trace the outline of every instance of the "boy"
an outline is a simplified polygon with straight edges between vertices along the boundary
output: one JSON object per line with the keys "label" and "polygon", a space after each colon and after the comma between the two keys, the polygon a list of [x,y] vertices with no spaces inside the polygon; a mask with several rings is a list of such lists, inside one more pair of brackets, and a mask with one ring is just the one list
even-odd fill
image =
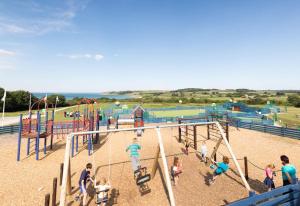
{"label": "boy", "polygon": [[212,160],[213,162],[217,167],[215,171],[214,172],[213,177],[209,182],[210,185],[214,183],[218,176],[226,172],[229,168],[229,158],[227,156],[223,156],[223,162],[221,162],[217,163]]}
{"label": "boy", "polygon": [[133,141],[133,143],[127,147],[126,152],[129,150],[130,150],[130,154],[132,165],[133,170],[134,172],[138,170],[140,168],[139,159],[139,155],[138,150],[142,149],[141,148],[141,147],[137,142],[137,138],[134,138]]}
{"label": "boy", "polygon": [[81,173],[79,181],[79,185],[80,191],[79,195],[75,198],[77,201],[80,200],[81,195],[83,195],[83,206],[86,206],[87,204],[87,200],[86,202],[87,196],[86,185],[88,180],[90,179],[90,173],[92,168],[92,164],[90,163],[89,162],[86,166],[86,167]]}
{"label": "boy", "polygon": [[204,142],[203,140],[201,147],[201,154],[202,162],[203,160],[206,164],[207,162],[207,158],[206,158],[208,151],[206,144],[205,140]]}
{"label": "boy", "polygon": [[282,173],[283,185],[284,186],[291,184],[293,184],[296,180],[296,170],[295,166],[294,166],[289,163],[289,159],[286,155],[282,155],[280,158],[282,162],[283,167],[281,169]]}

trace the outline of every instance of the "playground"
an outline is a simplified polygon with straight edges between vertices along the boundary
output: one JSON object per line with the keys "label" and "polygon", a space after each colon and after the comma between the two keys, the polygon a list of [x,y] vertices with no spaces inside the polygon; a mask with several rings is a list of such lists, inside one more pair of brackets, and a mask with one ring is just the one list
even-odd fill
{"label": "playground", "polygon": [[[93,162],[96,170],[96,178],[107,177],[111,182],[112,188],[109,195],[109,205],[169,205],[163,169],[162,159],[159,157],[159,165],[155,177],[148,182],[151,192],[145,195],[141,195],[133,177],[129,155],[125,151],[126,147],[131,143],[136,134],[132,132],[119,132],[101,136],[99,144],[95,144],[93,149],[94,155],[88,156],[88,145],[79,141],[79,150],[71,160],[71,169],[72,195],[67,197],[68,205],[80,205],[73,200],[78,190],[78,180],[81,172],[87,162]],[[45,155],[40,151],[40,161],[36,161],[34,152],[26,156],[26,147],[22,148],[20,163],[15,161],[17,135],[1,137],[0,142],[2,149],[0,153],[0,162],[6,162],[5,167],[1,168],[2,181],[5,186],[0,188],[0,197],[3,203],[8,202],[12,205],[43,205],[45,200],[45,194],[52,192],[52,178],[59,177],[60,165],[64,160],[65,140],[54,138],[53,143],[54,152],[50,152]],[[180,176],[178,185],[172,186],[174,194],[176,205],[223,205],[248,196],[248,192],[245,188],[234,164],[230,162],[230,170],[219,178],[214,185],[208,186],[207,179],[214,171],[200,161],[194,150],[190,148],[190,155],[185,155],[183,151],[184,145],[178,142],[179,134],[176,128],[161,129],[162,138],[169,167],[175,155],[179,156],[183,163],[183,172]],[[264,167],[270,163],[274,163],[278,171],[281,166],[279,155],[284,154],[289,156],[291,161],[296,167],[300,168],[298,159],[300,151],[300,145],[299,141],[254,131],[230,127],[230,144],[243,170],[244,170],[243,157],[248,156],[248,182],[251,188],[258,193],[267,191],[262,182],[264,178]],[[141,153],[141,165],[147,167],[149,172],[152,171],[158,142],[155,130],[145,130],[144,134],[138,139],[142,148]],[[199,145],[202,140],[207,138],[207,131],[206,126],[197,126],[197,140]],[[230,156],[225,145],[221,144],[217,154],[217,160],[221,160],[223,154]],[[207,143],[209,154],[213,150],[216,140],[212,137]],[[90,193],[89,205],[95,205],[95,199],[91,185],[88,189]],[[276,174],[275,183],[278,187],[282,185],[280,172]],[[57,204],[59,200],[60,186],[57,192]],[[26,140],[22,140],[25,145]]]}

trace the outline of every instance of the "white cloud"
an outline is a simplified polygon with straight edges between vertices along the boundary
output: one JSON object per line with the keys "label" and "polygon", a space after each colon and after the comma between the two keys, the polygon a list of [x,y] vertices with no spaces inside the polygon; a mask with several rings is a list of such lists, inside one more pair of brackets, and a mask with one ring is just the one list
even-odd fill
{"label": "white cloud", "polygon": [[15,52],[2,49],[0,49],[0,57],[3,56],[13,56],[17,54]]}
{"label": "white cloud", "polygon": [[96,54],[94,57],[96,61],[99,61],[103,59],[104,57],[104,56],[100,54]]}
{"label": "white cloud", "polygon": [[[12,2],[13,6],[21,8],[25,11],[25,14],[21,14],[15,13],[14,16],[6,16],[0,14],[0,33],[5,34],[14,34],[41,35],[46,33],[53,32],[61,31],[71,29],[74,27],[73,23],[73,19],[75,18],[77,13],[85,9],[89,1],[87,0],[76,1],[74,0],[68,0],[61,4],[61,6],[53,5],[51,6],[44,4],[39,1],[31,1],[31,3],[26,4],[21,1],[19,2]],[[28,16],[26,11],[30,12]]]}
{"label": "white cloud", "polygon": [[59,54],[56,56],[62,57],[66,57],[70,59],[93,59],[97,61],[99,61],[103,59],[105,57],[101,54],[94,54],[87,53],[83,54],[69,54],[67,55],[63,54]]}

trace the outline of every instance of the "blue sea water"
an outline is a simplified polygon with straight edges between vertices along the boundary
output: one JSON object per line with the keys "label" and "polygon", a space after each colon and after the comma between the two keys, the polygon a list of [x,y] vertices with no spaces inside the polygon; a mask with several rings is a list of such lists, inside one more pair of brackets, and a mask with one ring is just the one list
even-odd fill
{"label": "blue sea water", "polygon": [[[98,93],[47,93],[48,97],[49,96],[53,94],[57,94],[65,96],[66,100],[70,100],[76,97],[83,98],[97,99],[100,98],[118,99],[128,99],[132,98],[131,96],[123,95],[105,95]],[[45,96],[47,94],[45,93],[40,93],[36,92],[38,93],[34,93],[32,94],[38,98],[41,98]]]}

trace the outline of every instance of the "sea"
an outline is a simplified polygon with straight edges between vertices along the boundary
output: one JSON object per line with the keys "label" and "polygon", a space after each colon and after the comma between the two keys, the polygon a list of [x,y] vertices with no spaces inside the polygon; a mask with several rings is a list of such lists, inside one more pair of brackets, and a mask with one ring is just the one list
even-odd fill
{"label": "sea", "polygon": [[46,96],[46,94],[49,96],[53,94],[57,94],[65,96],[66,100],[70,100],[76,97],[83,98],[97,99],[100,98],[118,99],[120,100],[123,99],[129,99],[133,98],[133,97],[126,95],[108,95],[99,93],[45,93],[37,92],[32,94],[38,98],[41,98]]}

